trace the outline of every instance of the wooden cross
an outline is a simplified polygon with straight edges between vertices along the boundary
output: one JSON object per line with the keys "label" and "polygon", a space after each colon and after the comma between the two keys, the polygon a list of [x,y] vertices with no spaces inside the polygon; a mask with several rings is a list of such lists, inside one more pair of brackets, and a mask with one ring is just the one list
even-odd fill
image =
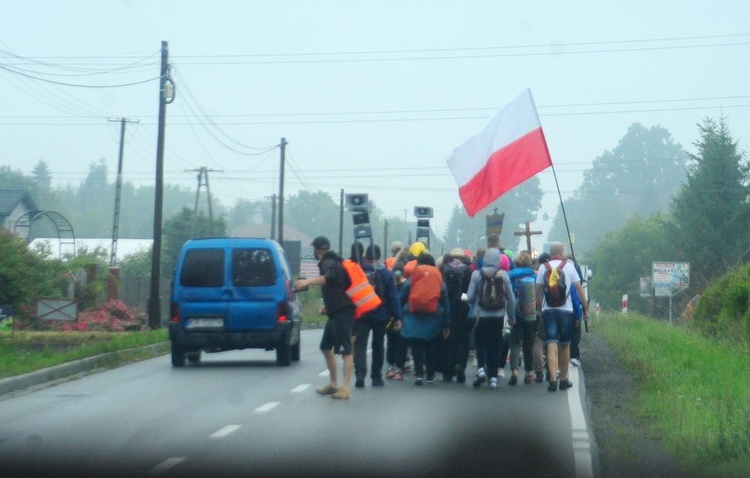
{"label": "wooden cross", "polygon": [[525,231],[514,232],[514,235],[519,236],[525,236],[527,244],[527,250],[530,254],[532,250],[531,247],[531,236],[544,233],[541,231],[531,231],[529,221],[525,221]]}

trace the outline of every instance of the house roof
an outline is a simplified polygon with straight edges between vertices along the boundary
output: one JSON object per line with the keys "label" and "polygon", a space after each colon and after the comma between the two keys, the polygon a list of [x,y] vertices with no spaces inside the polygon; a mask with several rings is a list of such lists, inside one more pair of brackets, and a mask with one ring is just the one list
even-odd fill
{"label": "house roof", "polygon": [[30,210],[34,210],[39,209],[26,190],[0,190],[0,217],[9,216],[20,202],[24,202],[25,206]]}

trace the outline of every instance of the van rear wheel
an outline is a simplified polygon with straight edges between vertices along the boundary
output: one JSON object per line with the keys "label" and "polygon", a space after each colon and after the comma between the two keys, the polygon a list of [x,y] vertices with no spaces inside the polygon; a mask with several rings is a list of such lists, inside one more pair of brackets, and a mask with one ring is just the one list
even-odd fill
{"label": "van rear wheel", "polygon": [[186,357],[184,349],[177,344],[172,341],[171,348],[171,359],[173,367],[184,367],[186,362]]}
{"label": "van rear wheel", "polygon": [[290,334],[287,332],[282,339],[276,349],[276,357],[277,365],[282,366],[290,366],[292,357],[292,348],[291,343]]}

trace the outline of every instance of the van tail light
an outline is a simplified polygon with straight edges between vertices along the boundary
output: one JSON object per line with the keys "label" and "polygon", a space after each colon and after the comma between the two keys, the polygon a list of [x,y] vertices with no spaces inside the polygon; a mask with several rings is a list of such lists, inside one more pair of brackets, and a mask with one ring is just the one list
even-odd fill
{"label": "van tail light", "polygon": [[171,322],[178,323],[180,322],[180,312],[179,305],[176,303],[171,303],[170,310],[171,308],[170,314],[171,312]]}
{"label": "van tail light", "polygon": [[277,313],[277,322],[286,322],[288,319],[287,315],[288,313],[288,306],[286,302],[281,302],[278,304]]}

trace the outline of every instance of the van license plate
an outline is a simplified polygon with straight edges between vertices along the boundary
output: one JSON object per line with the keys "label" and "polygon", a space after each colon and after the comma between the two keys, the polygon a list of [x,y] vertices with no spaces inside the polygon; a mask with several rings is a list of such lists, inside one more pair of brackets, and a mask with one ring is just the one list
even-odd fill
{"label": "van license plate", "polygon": [[187,328],[221,328],[224,324],[223,319],[219,318],[196,318],[192,319],[188,319],[187,324]]}

